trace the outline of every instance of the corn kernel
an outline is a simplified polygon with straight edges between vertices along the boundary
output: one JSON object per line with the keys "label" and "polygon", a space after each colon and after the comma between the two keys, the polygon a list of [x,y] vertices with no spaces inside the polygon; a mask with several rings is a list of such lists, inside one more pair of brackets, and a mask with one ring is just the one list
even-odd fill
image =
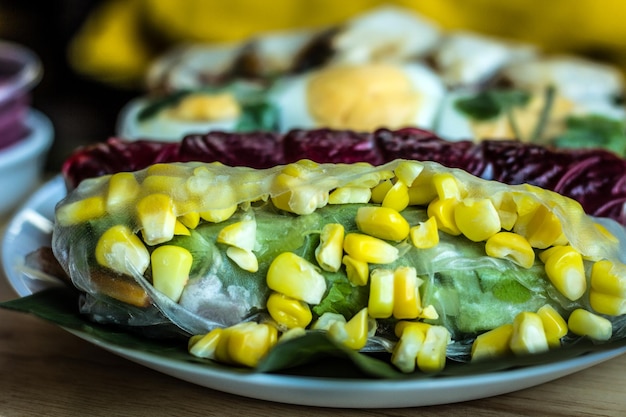
{"label": "corn kernel", "polygon": [[400,181],[409,186],[411,186],[421,173],[425,167],[422,163],[415,161],[401,161],[397,166],[394,171],[396,176]]}
{"label": "corn kernel", "polygon": [[346,268],[346,274],[348,279],[353,285],[358,286],[363,286],[367,285],[369,276],[369,266],[366,262],[360,261],[351,257],[348,255],[343,255],[342,262]]}
{"label": "corn kernel", "polygon": [[345,324],[347,322],[344,316],[338,313],[325,312],[312,324],[311,329],[316,330],[324,330],[328,331],[335,323]]}
{"label": "corn kernel", "polygon": [[312,314],[308,305],[302,301],[291,298],[279,293],[274,292],[268,297],[267,304],[267,308],[270,315],[279,325],[284,327],[287,329],[291,329],[296,327],[305,328],[309,325],[312,320]]}
{"label": "corn kernel", "polygon": [[406,184],[402,181],[398,181],[391,187],[385,196],[381,204],[383,207],[387,207],[395,210],[399,212],[403,210],[408,206],[409,202],[408,188]]}
{"label": "corn kernel", "polygon": [[343,253],[344,227],[338,223],[329,223],[324,226],[320,235],[320,242],[315,251],[315,256],[319,265],[324,271],[337,272],[341,266]]}
{"label": "corn kernel", "polygon": [[428,249],[437,246],[439,242],[439,236],[436,219],[434,217],[430,217],[427,221],[421,222],[417,225],[410,228],[409,234],[412,244],[419,249]]}
{"label": "corn kernel", "polygon": [[199,213],[199,217],[209,222],[215,223],[219,223],[228,219],[237,211],[237,205],[235,205],[222,209],[214,209],[205,211]]}
{"label": "corn kernel", "polygon": [[501,259],[507,259],[524,268],[529,268],[534,265],[535,257],[535,253],[533,249],[525,238],[515,233],[509,232],[499,232],[489,238],[485,245],[485,250],[488,256]]}
{"label": "corn kernel", "polygon": [[100,237],[96,245],[95,254],[97,262],[101,265],[111,269],[121,274],[132,276],[144,274],[148,267],[150,262],[150,255],[140,238],[135,235],[128,227],[121,225],[116,225],[104,232]]}
{"label": "corn kernel", "polygon": [[303,258],[291,252],[283,252],[274,259],[270,265],[267,274],[267,283],[269,288],[293,298],[315,305],[319,304],[326,291],[326,282],[323,276],[316,270],[315,266],[310,263]]}
{"label": "corn kernel", "polygon": [[189,353],[197,357],[198,357],[216,360],[215,354],[219,341],[223,332],[222,328],[217,328],[204,335],[195,335],[189,339],[188,348]]}
{"label": "corn kernel", "polygon": [[254,249],[256,242],[256,220],[244,220],[230,224],[221,229],[217,237],[217,242],[229,245],[250,251]]}
{"label": "corn kernel", "polygon": [[505,324],[477,336],[472,345],[471,354],[471,362],[487,360],[501,358],[511,353],[510,343],[513,332],[513,324]]}
{"label": "corn kernel", "polygon": [[568,328],[573,333],[580,336],[584,336],[597,341],[606,341],[610,339],[612,335],[612,323],[607,319],[583,309],[579,308],[571,312],[568,322]]}
{"label": "corn kernel", "polygon": [[382,264],[391,263],[398,259],[399,254],[398,249],[383,240],[367,235],[356,233],[347,233],[344,239],[344,251],[353,258],[367,263]]}
{"label": "corn kernel", "polygon": [[417,364],[419,369],[424,372],[436,372],[440,371],[445,367],[446,359],[446,349],[451,337],[449,332],[444,326],[432,325],[427,330],[422,347],[418,353],[417,360]]}
{"label": "corn kernel", "polygon": [[193,259],[191,254],[188,250],[178,246],[170,245],[163,245],[155,249],[151,254],[152,276],[153,284],[154,288],[175,302],[178,302],[188,281]]}
{"label": "corn kernel", "polygon": [[381,204],[383,201],[385,196],[389,191],[392,188],[393,184],[390,180],[387,179],[382,181],[372,189],[371,194],[371,201],[374,203]]}
{"label": "corn kernel", "polygon": [[376,269],[371,272],[370,279],[370,290],[368,304],[369,313],[372,318],[390,318],[393,312],[394,302],[394,273],[392,270],[384,269]]}
{"label": "corn kernel", "polygon": [[499,216],[502,229],[509,231],[512,230],[518,218],[517,207],[510,193],[500,193],[490,197],[492,200],[497,211]]}
{"label": "corn kernel", "polygon": [[109,180],[106,202],[106,207],[108,212],[114,212],[128,207],[129,203],[135,200],[140,190],[140,186],[133,173],[127,172],[120,172],[112,175]]}
{"label": "corn kernel", "polygon": [[597,313],[615,316],[626,314],[626,298],[596,291],[592,288],[589,293],[589,299],[590,305]]}
{"label": "corn kernel", "polygon": [[345,187],[339,187],[329,194],[328,204],[346,204],[367,203],[370,201],[372,192],[370,188],[349,186]]}
{"label": "corn kernel", "polygon": [[278,343],[286,342],[303,336],[306,335],[306,331],[304,328],[300,327],[295,327],[290,329],[289,329],[281,334],[278,340]]}
{"label": "corn kernel", "polygon": [[189,229],[195,229],[198,225],[200,220],[200,216],[198,212],[189,212],[181,216],[179,216],[178,220]]}
{"label": "corn kernel", "polygon": [[106,213],[106,207],[104,199],[98,195],[93,197],[90,197],[60,206],[56,212],[56,221],[62,226],[68,226],[85,222],[104,216]]}
{"label": "corn kernel", "polygon": [[430,320],[435,320],[439,318],[439,315],[436,309],[433,305],[428,305],[422,309],[418,317],[423,319]]}
{"label": "corn kernel", "polygon": [[587,285],[583,262],[581,254],[572,247],[568,246],[560,246],[548,256],[545,262],[545,270],[548,277],[557,290],[566,297],[573,301],[578,300],[585,293]]}
{"label": "corn kernel", "polygon": [[277,330],[274,326],[264,323],[245,322],[231,327],[229,333],[227,350],[230,360],[236,364],[255,368],[260,361],[270,350],[277,342],[278,336]]}
{"label": "corn kernel", "polygon": [[617,297],[626,298],[626,268],[622,263],[615,264],[608,260],[601,260],[594,263],[591,270],[591,278],[590,283],[592,288],[598,292],[612,295]]}
{"label": "corn kernel", "polygon": [[438,229],[450,235],[457,236],[461,234],[461,232],[455,223],[454,214],[455,208],[459,201],[455,199],[447,199],[443,200],[439,199],[435,199],[428,205],[427,212],[428,216],[436,218]]}
{"label": "corn kernel", "polygon": [[460,186],[457,180],[452,173],[437,173],[433,175],[432,180],[433,184],[438,196],[439,200],[453,199],[460,200],[462,197],[462,191]]}
{"label": "corn kernel", "polygon": [[168,113],[173,117],[180,120],[197,122],[202,121],[208,121],[229,120],[236,119],[240,114],[242,110],[236,98],[231,93],[218,93],[214,94],[202,93],[194,93],[185,97],[174,107]]}
{"label": "corn kernel", "polygon": [[547,304],[540,308],[537,312],[541,319],[549,346],[551,348],[557,348],[561,346],[561,342],[560,339],[566,335],[568,331],[567,323],[559,313],[553,307]]}
{"label": "corn kernel", "polygon": [[542,318],[537,313],[527,312],[521,312],[515,317],[513,325],[513,331],[510,342],[510,348],[516,355],[520,355],[538,353],[544,352],[549,350],[548,341],[543,326]]}
{"label": "corn kernel", "polygon": [[249,272],[253,272],[253,273],[258,271],[258,260],[256,256],[252,251],[245,249],[239,248],[235,246],[229,246],[226,251],[226,255],[242,269]]}
{"label": "corn kernel", "polygon": [[487,199],[465,199],[455,206],[454,211],[454,220],[457,227],[467,238],[475,242],[483,241],[496,234],[501,230],[501,225],[499,216],[491,200]]}
{"label": "corn kernel", "polygon": [[392,353],[391,360],[392,364],[396,366],[401,372],[409,373],[414,371],[416,367],[418,354],[422,347],[425,339],[425,332],[417,327],[413,326],[409,326],[402,332],[399,340],[395,346]]}
{"label": "corn kernel", "polygon": [[[336,323],[332,325],[329,330],[329,334],[336,340],[340,342],[347,347],[354,350],[360,350],[366,345],[368,336],[368,327],[369,323],[368,316],[368,308],[363,308],[343,325]],[[343,327],[342,330],[339,326]]]}
{"label": "corn kernel", "polygon": [[362,207],[358,209],[356,217],[356,224],[360,231],[369,235],[382,239],[395,241],[399,241],[404,239],[408,236],[410,227],[409,224],[399,212],[392,208],[386,207],[368,206],[370,207]]}
{"label": "corn kernel", "polygon": [[168,195],[162,194],[150,194],[140,200],[137,204],[137,213],[139,222],[144,240],[148,245],[154,245],[171,240],[174,234],[176,219],[174,212],[172,199]]}
{"label": "corn kernel", "polygon": [[394,333],[399,339],[405,331],[410,328],[415,328],[422,332],[425,335],[431,326],[431,324],[419,321],[412,321],[402,320],[397,322],[394,328]]}
{"label": "corn kernel", "polygon": [[174,235],[181,236],[190,236],[191,234],[188,228],[181,222],[177,219],[175,223],[174,231]]}
{"label": "corn kernel", "polygon": [[438,196],[436,187],[433,181],[433,175],[423,171],[411,184],[408,190],[409,196],[409,205],[427,205]]}
{"label": "corn kernel", "polygon": [[394,290],[393,301],[393,317],[400,319],[413,319],[418,317],[422,309],[419,288],[423,281],[417,277],[415,268],[411,267],[399,267],[394,272],[394,279],[393,286]]}
{"label": "corn kernel", "polygon": [[534,213],[526,225],[524,233],[531,246],[539,249],[543,249],[553,245],[563,238],[561,223],[557,216],[544,206],[540,205]]}

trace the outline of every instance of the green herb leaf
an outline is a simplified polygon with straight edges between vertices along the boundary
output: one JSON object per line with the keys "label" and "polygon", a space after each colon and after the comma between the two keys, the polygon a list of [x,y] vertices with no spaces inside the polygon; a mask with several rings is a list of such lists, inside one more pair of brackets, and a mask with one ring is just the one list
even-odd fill
{"label": "green herb leaf", "polygon": [[515,107],[523,107],[527,105],[531,97],[530,93],[518,90],[487,90],[470,97],[457,99],[454,103],[454,107],[460,112],[473,119],[481,121],[494,119],[505,113]]}
{"label": "green herb leaf", "polygon": [[626,127],[624,121],[613,119],[599,115],[588,115],[590,116],[569,117],[566,122],[566,129],[564,133],[554,138],[553,142],[555,146],[563,148],[602,148],[613,152],[621,156],[626,155]]}

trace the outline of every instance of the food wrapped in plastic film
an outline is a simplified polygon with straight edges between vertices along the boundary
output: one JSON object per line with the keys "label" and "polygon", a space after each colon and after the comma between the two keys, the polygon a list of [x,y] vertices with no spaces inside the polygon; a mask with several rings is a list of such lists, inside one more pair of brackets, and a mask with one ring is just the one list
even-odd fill
{"label": "food wrapped in plastic film", "polygon": [[[190,353],[232,364],[253,366],[279,343],[318,331],[339,344],[358,351],[388,351],[391,362],[403,372],[441,370],[448,358],[466,360],[494,355],[493,351],[527,354],[559,347],[570,337],[586,337],[599,342],[624,337],[626,270],[619,243],[626,241],[622,228],[611,221],[599,222],[585,214],[578,202],[531,185],[512,186],[486,180],[431,162],[396,160],[376,167],[368,164],[321,164],[304,160],[263,170],[193,162],[154,165],[133,173],[125,172],[86,180],[57,205],[53,244],[54,254],[83,296],[82,312],[99,321],[152,329],[152,335],[167,335],[173,327],[190,337]],[[494,342],[476,337],[497,330],[508,334]],[[431,353],[419,360],[421,352]]]}

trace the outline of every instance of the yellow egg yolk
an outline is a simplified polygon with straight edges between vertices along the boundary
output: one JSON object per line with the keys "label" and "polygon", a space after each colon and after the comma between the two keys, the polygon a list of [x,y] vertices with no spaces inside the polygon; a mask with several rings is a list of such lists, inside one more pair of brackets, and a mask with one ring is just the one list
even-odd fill
{"label": "yellow egg yolk", "polygon": [[241,108],[235,97],[231,94],[227,93],[212,94],[202,93],[197,93],[185,97],[173,108],[169,110],[168,114],[176,119],[188,121],[212,121],[233,119],[239,117],[241,112]]}
{"label": "yellow egg yolk", "polygon": [[329,67],[311,76],[307,86],[307,103],[310,114],[318,125],[337,129],[370,130],[382,127],[399,128],[412,123],[419,105],[420,98],[407,75],[398,67],[382,64],[373,64],[369,65],[341,66]]}

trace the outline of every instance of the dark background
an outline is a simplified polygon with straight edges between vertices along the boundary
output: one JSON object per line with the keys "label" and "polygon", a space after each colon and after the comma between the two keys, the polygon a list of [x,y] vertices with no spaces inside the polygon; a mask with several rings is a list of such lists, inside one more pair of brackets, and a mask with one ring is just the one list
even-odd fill
{"label": "dark background", "polygon": [[46,169],[51,172],[58,172],[63,160],[78,146],[104,140],[114,134],[116,118],[121,107],[140,92],[120,89],[85,78],[76,73],[68,66],[67,55],[67,45],[93,7],[99,3],[95,0],[0,0],[0,39],[18,43],[29,48],[37,54],[42,62],[44,73],[41,81],[32,92],[32,106],[42,112],[52,121],[55,131],[55,142],[49,154]]}

